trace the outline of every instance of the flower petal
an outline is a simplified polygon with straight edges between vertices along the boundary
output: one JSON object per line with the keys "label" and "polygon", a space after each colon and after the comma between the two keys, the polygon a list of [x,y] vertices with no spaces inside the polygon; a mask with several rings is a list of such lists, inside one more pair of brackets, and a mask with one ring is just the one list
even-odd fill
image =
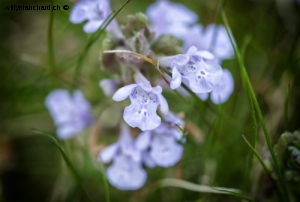
{"label": "flower petal", "polygon": [[116,158],[113,163],[107,170],[107,176],[108,180],[112,185],[121,190],[136,190],[143,186],[146,180],[147,175],[146,174],[145,170],[143,170],[139,162],[134,161],[130,158],[124,155],[121,155]]}
{"label": "flower petal", "polygon": [[165,98],[160,94],[157,95],[159,100],[160,106],[160,110],[163,114],[167,114],[169,111],[168,103],[167,102]]}
{"label": "flower petal", "polygon": [[172,73],[172,79],[170,84],[170,88],[172,89],[176,89],[180,87],[181,83],[182,79],[181,81],[181,76],[178,70],[176,69],[178,68],[173,68]]}
{"label": "flower petal", "polygon": [[74,124],[74,122],[68,122],[70,123],[63,124],[58,126],[57,131],[57,136],[61,139],[68,139],[72,137],[78,133],[82,130],[84,129],[84,125],[79,123],[80,124]]}
{"label": "flower petal", "polygon": [[117,90],[114,94],[112,98],[115,101],[121,101],[127,98],[135,87],[138,85],[136,84],[130,84],[128,85],[127,85]]}
{"label": "flower petal", "polygon": [[151,138],[151,133],[148,131],[144,131],[146,132],[143,132],[136,138],[135,143],[136,148],[140,150],[146,150],[150,144]]}
{"label": "flower petal", "polygon": [[59,89],[52,92],[46,97],[45,104],[54,120],[55,124],[58,125],[63,124],[69,121],[72,117],[72,111],[74,111],[74,108],[72,99],[68,91],[63,89]]}
{"label": "flower petal", "polygon": [[207,100],[207,99],[209,95],[208,93],[198,93],[197,95],[200,99],[204,101]]}
{"label": "flower petal", "polygon": [[143,131],[147,130],[151,130],[159,126],[161,122],[161,121],[160,117],[156,114],[157,105],[152,104],[152,105],[147,106],[147,108],[142,106],[138,104],[132,104],[128,106],[127,106],[124,111],[123,117],[127,124],[131,126],[132,127],[137,127],[141,129]]}
{"label": "flower petal", "polygon": [[103,20],[89,20],[84,26],[83,28],[84,32],[88,33],[92,33],[98,30],[103,22]]}
{"label": "flower petal", "polygon": [[78,24],[88,19],[88,14],[87,14],[90,7],[88,3],[84,1],[81,1],[74,5],[70,14],[70,21],[75,24]]}
{"label": "flower petal", "polygon": [[231,74],[228,70],[224,69],[223,71],[222,80],[219,81],[221,82],[217,84],[214,88],[211,93],[211,98],[212,102],[216,104],[220,104],[226,102],[229,97],[232,93],[234,89],[234,82],[233,78]]}
{"label": "flower petal", "polygon": [[118,143],[113,143],[115,144],[112,144],[103,149],[100,153],[98,157],[103,163],[107,163],[111,161],[115,156],[117,152],[119,145]]}
{"label": "flower petal", "polygon": [[177,163],[180,159],[182,155],[183,151],[183,147],[177,143],[176,142],[173,136],[169,136],[162,134],[155,134],[153,138],[152,144],[151,146],[150,155],[156,164],[163,167],[168,167],[172,166]]}
{"label": "flower petal", "polygon": [[159,65],[162,66],[174,68],[177,65],[183,65],[187,64],[187,61],[188,63],[190,57],[186,54],[177,54],[179,55],[169,56],[161,57],[159,60]]}

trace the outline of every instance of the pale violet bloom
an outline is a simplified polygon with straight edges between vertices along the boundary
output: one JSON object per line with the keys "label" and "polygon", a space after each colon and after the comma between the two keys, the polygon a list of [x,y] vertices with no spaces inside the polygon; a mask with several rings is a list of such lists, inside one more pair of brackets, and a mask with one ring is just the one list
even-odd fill
{"label": "pale violet bloom", "polygon": [[59,138],[64,139],[70,138],[80,132],[87,127],[92,123],[92,117],[91,112],[90,105],[85,99],[82,93],[78,90],[74,91],[73,96],[71,96],[67,90],[60,89],[52,92],[48,95],[45,101],[46,106],[54,120],[55,124],[57,127],[57,134]]}
{"label": "pale violet bloom", "polygon": [[214,55],[207,51],[199,51],[194,45],[188,49],[187,53],[170,56],[163,57],[159,59],[159,64],[163,67],[168,69],[172,75],[172,80],[171,78],[170,85],[171,89],[176,89],[180,87],[182,83],[186,84],[194,93],[204,93],[211,92],[214,87],[219,81],[221,78],[222,73],[222,69],[217,59]]}
{"label": "pale violet bloom", "polygon": [[117,88],[120,83],[119,81],[112,79],[102,79],[99,83],[99,85],[103,91],[106,96],[110,96],[114,94],[116,92]]}
{"label": "pale violet bloom", "polygon": [[232,93],[234,89],[234,82],[233,78],[229,70],[224,69],[223,71],[222,78],[219,83],[215,86],[210,95],[211,101],[216,104],[220,104],[226,102]]}
{"label": "pale violet bloom", "polygon": [[98,29],[102,24],[104,21],[110,14],[111,13],[110,4],[109,0],[81,0],[75,4],[70,14],[70,21],[75,24],[83,23],[86,19],[88,21],[84,26],[83,28],[86,33],[92,33],[98,30]]}
{"label": "pale violet bloom", "polygon": [[167,34],[172,35],[181,39],[183,39],[187,33],[190,25],[197,22],[198,18],[196,14],[192,11],[187,8],[183,5],[178,3],[174,3],[166,0],[159,0],[153,4],[149,6],[146,12],[147,16],[151,22],[152,28],[156,33],[157,37],[163,34]]}
{"label": "pale violet bloom", "polygon": [[184,48],[182,49],[186,50],[191,46],[195,46],[200,50],[207,50],[213,53],[218,59],[222,60],[226,59],[231,58],[234,56],[234,51],[227,33],[225,27],[221,25],[220,25],[211,24],[206,27],[205,28],[200,25],[196,25],[191,28],[190,27],[189,34],[185,36],[184,40]]}
{"label": "pale violet bloom", "polygon": [[[170,122],[171,119],[168,120],[168,122],[163,123],[157,128],[153,130],[149,131],[144,131],[137,137],[136,142],[136,147],[142,151],[142,157],[145,164],[149,167],[159,166],[164,167],[169,167],[174,165],[180,160],[183,153],[183,146],[177,142],[182,139],[183,135],[182,132],[178,128],[177,124],[182,124],[182,120],[177,117],[177,118]],[[168,118],[174,118],[174,116]]]}
{"label": "pale violet bloom", "polygon": [[105,148],[101,151],[99,155],[99,159],[104,163],[108,163],[112,161],[112,165],[108,168],[106,172],[108,180],[110,184],[121,190],[134,190],[138,189],[143,186],[146,180],[147,176],[146,172],[142,167],[141,154],[140,150],[136,149],[134,141],[130,134],[128,126],[124,124],[121,125],[120,137],[117,143],[115,143]]}
{"label": "pale violet bloom", "polygon": [[202,100],[207,100],[207,99],[210,94],[210,97],[211,101],[215,104],[221,104],[227,101],[234,89],[234,82],[233,78],[229,70],[224,69],[223,72],[221,80],[218,82],[210,93],[205,93],[197,94],[198,97]]}
{"label": "pale violet bloom", "polygon": [[113,96],[113,101],[120,101],[124,100],[129,97],[131,104],[125,108],[124,112],[123,117],[126,123],[132,127],[137,127],[144,131],[147,130],[151,130],[158,127],[161,122],[161,118],[157,115],[156,111],[159,106],[160,110],[163,114],[168,114],[168,104],[166,100],[162,95],[162,89],[160,86],[152,87],[149,81],[144,77],[140,73],[135,75],[136,84],[127,85],[117,90]]}

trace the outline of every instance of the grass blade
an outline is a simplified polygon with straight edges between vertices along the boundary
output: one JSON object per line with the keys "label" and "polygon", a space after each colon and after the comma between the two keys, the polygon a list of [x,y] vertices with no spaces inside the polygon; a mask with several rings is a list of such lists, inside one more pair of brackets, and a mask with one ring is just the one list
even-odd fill
{"label": "grass blade", "polygon": [[[50,10],[50,13],[48,27],[47,39],[48,47],[48,59],[49,71],[51,75],[54,75],[55,73],[55,65],[54,56],[53,39],[53,24],[54,12],[51,8]],[[53,7],[54,2],[53,1],[55,0],[50,0],[51,7]]]}
{"label": "grass blade", "polygon": [[242,194],[240,190],[231,188],[218,187],[214,187],[205,185],[200,185],[192,183],[187,181],[176,179],[167,179],[169,178],[159,181],[158,183],[160,187],[173,187],[180,188],[192,191],[204,193],[221,194],[226,195],[233,196],[237,198],[244,199],[248,201],[255,201],[249,197]]}
{"label": "grass blade", "polygon": [[40,135],[47,137],[56,147],[60,152],[65,162],[74,176],[76,180],[83,192],[86,196],[86,197],[89,202],[93,202],[92,198],[90,196],[84,187],[80,176],[73,165],[71,161],[62,148],[59,144],[57,140],[54,137],[48,133],[40,130],[34,129],[33,128],[33,132]]}
{"label": "grass blade", "polygon": [[282,193],[281,194],[282,198],[286,200],[286,201],[290,201],[289,193],[287,189],[286,185],[284,182],[282,174],[280,170],[278,161],[275,155],[274,148],[273,150],[271,139],[266,126],[262,113],[261,109],[259,105],[253,88],[244,64],[243,59],[241,55],[238,47],[231,32],[227,17],[223,8],[223,6],[221,6],[220,10],[221,14],[226,30],[231,42],[240,67],[241,79],[242,77],[244,88],[248,94],[248,99],[251,106],[253,104],[254,109],[259,122],[263,130],[263,132],[267,145],[269,151],[271,155],[275,171],[278,178],[278,181],[279,187]]}

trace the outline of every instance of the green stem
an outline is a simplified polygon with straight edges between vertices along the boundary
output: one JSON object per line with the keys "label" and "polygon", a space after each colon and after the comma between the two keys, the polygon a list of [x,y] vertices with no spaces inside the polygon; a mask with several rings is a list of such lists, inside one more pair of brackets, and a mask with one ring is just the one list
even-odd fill
{"label": "green stem", "polygon": [[266,165],[261,157],[256,150],[247,139],[243,134],[242,137],[245,142],[249,147],[252,151],[259,161],[260,163],[263,167],[266,173],[270,174],[271,176],[271,172],[268,168],[267,165]]}
{"label": "green stem", "polygon": [[[53,21],[54,13],[52,9],[50,11],[48,27],[47,44],[48,42],[48,55],[49,71],[51,75],[54,75],[55,73],[55,65],[54,56],[53,39]],[[50,0],[50,7],[53,7],[54,3],[54,0]]]}

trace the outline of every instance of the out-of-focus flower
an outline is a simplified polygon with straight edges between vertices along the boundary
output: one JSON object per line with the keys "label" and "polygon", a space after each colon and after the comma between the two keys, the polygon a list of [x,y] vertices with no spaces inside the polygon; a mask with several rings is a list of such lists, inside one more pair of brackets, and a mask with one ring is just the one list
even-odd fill
{"label": "out-of-focus flower", "polygon": [[173,115],[166,118],[167,122],[163,123],[157,128],[151,131],[145,131],[140,134],[136,140],[136,147],[142,151],[142,157],[144,162],[148,167],[152,167],[156,165],[163,167],[168,167],[172,166],[177,163],[180,159],[182,155],[183,151],[183,146],[177,142],[183,137],[182,131],[178,129],[179,124],[183,123],[181,119]]}
{"label": "out-of-focus flower", "polygon": [[91,112],[90,105],[85,99],[82,93],[78,90],[74,91],[73,96],[71,96],[67,90],[60,89],[52,92],[47,96],[45,103],[49,111],[52,116],[57,127],[57,134],[59,138],[64,139],[71,138],[77,133],[81,131],[92,123],[92,117]]}
{"label": "out-of-focus flower", "polygon": [[195,46],[191,46],[188,50],[186,54],[180,54],[173,56],[169,56],[160,58],[159,63],[162,67],[171,68],[172,78],[170,84],[171,89],[175,89],[179,88],[182,82],[186,84],[193,92],[198,93],[206,93],[212,91],[214,87],[219,81],[222,75],[222,69],[217,59],[214,55],[207,51],[199,51]]}
{"label": "out-of-focus flower", "polygon": [[226,32],[226,30],[224,26],[220,25],[211,24],[204,28],[200,25],[196,25],[191,28],[190,27],[189,34],[185,35],[184,42],[184,51],[189,49],[188,48],[191,46],[195,46],[200,50],[207,50],[213,53],[218,59],[222,60],[230,58],[234,56],[234,51],[229,38]]}
{"label": "out-of-focus flower", "polygon": [[111,12],[109,0],[81,0],[75,4],[71,12],[70,16],[70,20],[72,23],[77,24],[84,22],[86,20],[88,21],[84,26],[83,28],[86,33],[92,33],[98,30],[98,29]]}
{"label": "out-of-focus flower", "polygon": [[145,171],[142,167],[141,155],[140,150],[136,149],[134,142],[130,134],[129,128],[124,124],[121,125],[120,137],[117,143],[115,143],[103,149],[99,155],[99,159],[104,163],[108,163],[113,161],[112,165],[107,169],[107,177],[110,183],[117,188],[121,190],[134,190],[138,189],[143,186],[146,180],[147,175]]}
{"label": "out-of-focus flower", "polygon": [[99,83],[99,85],[103,91],[106,96],[110,96],[113,95],[114,91],[115,93],[117,89],[117,85],[118,86],[120,82],[116,80],[110,79],[102,79]]}
{"label": "out-of-focus flower", "polygon": [[162,95],[162,89],[160,86],[152,87],[149,81],[142,75],[138,73],[135,77],[136,84],[127,85],[117,90],[113,96],[113,101],[120,101],[124,100],[129,97],[131,104],[125,108],[124,112],[123,117],[126,123],[127,123],[132,127],[137,127],[144,131],[147,130],[151,130],[159,126],[161,122],[161,118],[155,113],[159,105],[160,111],[164,114],[168,114],[168,104],[166,100]]}
{"label": "out-of-focus flower", "polygon": [[152,24],[152,29],[156,32],[157,36],[164,34],[169,34],[182,39],[187,33],[190,25],[197,22],[198,18],[196,14],[181,4],[172,2],[165,0],[160,0],[149,6],[146,12],[149,19]]}

